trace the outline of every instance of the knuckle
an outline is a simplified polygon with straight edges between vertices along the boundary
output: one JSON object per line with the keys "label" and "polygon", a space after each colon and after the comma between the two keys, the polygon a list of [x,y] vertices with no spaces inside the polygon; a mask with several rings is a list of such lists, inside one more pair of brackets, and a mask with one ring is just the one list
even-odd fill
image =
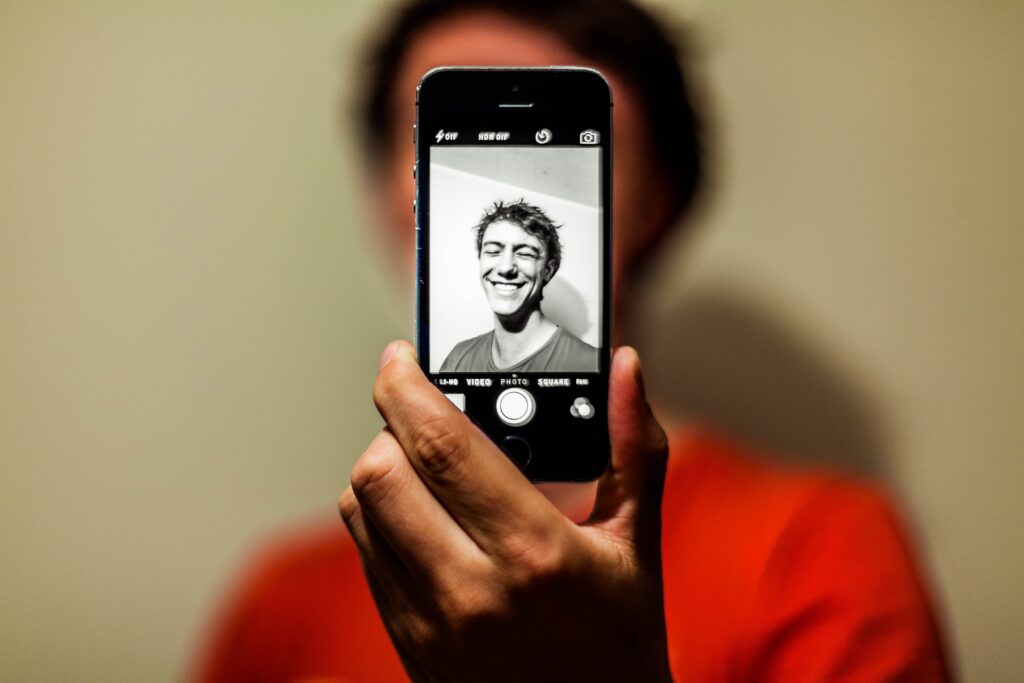
{"label": "knuckle", "polygon": [[531,593],[558,585],[572,574],[571,553],[567,552],[566,543],[561,534],[548,533],[539,535],[533,534],[508,538],[505,545],[505,560],[510,588],[517,592]]}
{"label": "knuckle", "polygon": [[437,416],[429,419],[420,424],[416,431],[413,443],[413,447],[426,471],[434,478],[449,478],[463,459],[466,448],[466,436],[458,427],[452,419],[446,416]]}
{"label": "knuckle", "polygon": [[400,393],[407,378],[405,364],[392,362],[387,364],[379,371],[374,384],[373,393],[374,402],[379,411],[383,412],[385,406],[392,402]]}
{"label": "knuckle", "polygon": [[488,625],[498,622],[510,613],[510,593],[497,565],[489,560],[462,564],[457,573],[450,573],[435,585],[434,593],[445,633],[465,643],[485,633]]}
{"label": "knuckle", "polygon": [[391,369],[389,364],[379,372],[374,383],[373,390],[373,401],[379,412],[383,412],[383,407],[387,402],[391,392],[393,370]]}
{"label": "knuckle", "polygon": [[504,592],[480,585],[470,588],[466,588],[449,597],[445,606],[445,612],[449,628],[456,634],[464,638],[468,636],[479,634],[493,625],[501,622],[509,614],[508,603]]}
{"label": "knuckle", "polygon": [[409,640],[415,644],[418,651],[423,652],[437,652],[442,651],[446,644],[445,639],[439,629],[423,620],[417,620],[415,626],[410,627],[407,631]]}
{"label": "knuckle", "polygon": [[373,500],[382,498],[393,485],[397,470],[397,463],[392,455],[381,450],[370,450],[363,454],[353,467],[351,478],[351,487],[356,497]]}
{"label": "knuckle", "polygon": [[349,486],[340,496],[338,502],[338,511],[343,521],[349,526],[359,511],[359,505],[351,488]]}
{"label": "knuckle", "polygon": [[435,652],[443,646],[443,636],[438,627],[433,621],[425,618],[414,609],[402,609],[398,613],[389,615],[388,624],[396,640],[404,645],[413,647],[422,652]]}
{"label": "knuckle", "polygon": [[416,654],[416,659],[429,668],[451,664],[443,659],[443,653],[451,652],[453,632],[450,625],[432,609],[426,609],[421,605],[413,605],[405,601],[398,601],[387,610],[383,610],[381,615],[386,629],[399,650]]}

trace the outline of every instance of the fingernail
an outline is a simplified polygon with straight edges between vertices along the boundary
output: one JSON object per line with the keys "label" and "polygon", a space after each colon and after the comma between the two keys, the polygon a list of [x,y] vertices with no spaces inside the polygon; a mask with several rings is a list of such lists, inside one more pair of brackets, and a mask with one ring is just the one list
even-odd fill
{"label": "fingernail", "polygon": [[379,364],[379,368],[382,369],[394,356],[397,352],[399,347],[399,342],[395,341],[388,344],[383,351],[380,357]]}

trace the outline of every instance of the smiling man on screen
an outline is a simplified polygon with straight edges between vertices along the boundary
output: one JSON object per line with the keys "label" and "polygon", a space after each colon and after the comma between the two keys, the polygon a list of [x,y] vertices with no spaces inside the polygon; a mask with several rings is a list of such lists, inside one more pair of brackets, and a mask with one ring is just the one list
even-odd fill
{"label": "smiling man on screen", "polygon": [[585,372],[598,370],[598,351],[549,319],[541,309],[544,288],[556,274],[560,265],[562,248],[555,223],[539,208],[520,200],[509,204],[496,202],[475,227],[481,284],[494,315],[495,326],[492,331],[458,343],[442,363],[441,372]]}

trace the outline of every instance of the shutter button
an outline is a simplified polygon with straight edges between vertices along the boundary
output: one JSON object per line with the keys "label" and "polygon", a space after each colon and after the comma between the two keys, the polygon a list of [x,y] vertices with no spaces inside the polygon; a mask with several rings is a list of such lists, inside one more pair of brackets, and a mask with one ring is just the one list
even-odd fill
{"label": "shutter button", "polygon": [[499,418],[509,426],[519,426],[527,424],[534,416],[536,407],[534,398],[529,392],[521,388],[508,388],[500,394],[496,401],[496,408]]}

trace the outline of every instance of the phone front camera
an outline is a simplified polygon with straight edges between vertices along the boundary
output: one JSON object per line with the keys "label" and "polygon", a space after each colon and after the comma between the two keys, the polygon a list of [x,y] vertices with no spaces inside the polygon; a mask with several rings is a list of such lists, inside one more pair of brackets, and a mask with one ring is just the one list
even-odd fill
{"label": "phone front camera", "polygon": [[510,85],[510,90],[513,92],[518,92],[520,88],[519,84],[518,83],[514,83]]}

